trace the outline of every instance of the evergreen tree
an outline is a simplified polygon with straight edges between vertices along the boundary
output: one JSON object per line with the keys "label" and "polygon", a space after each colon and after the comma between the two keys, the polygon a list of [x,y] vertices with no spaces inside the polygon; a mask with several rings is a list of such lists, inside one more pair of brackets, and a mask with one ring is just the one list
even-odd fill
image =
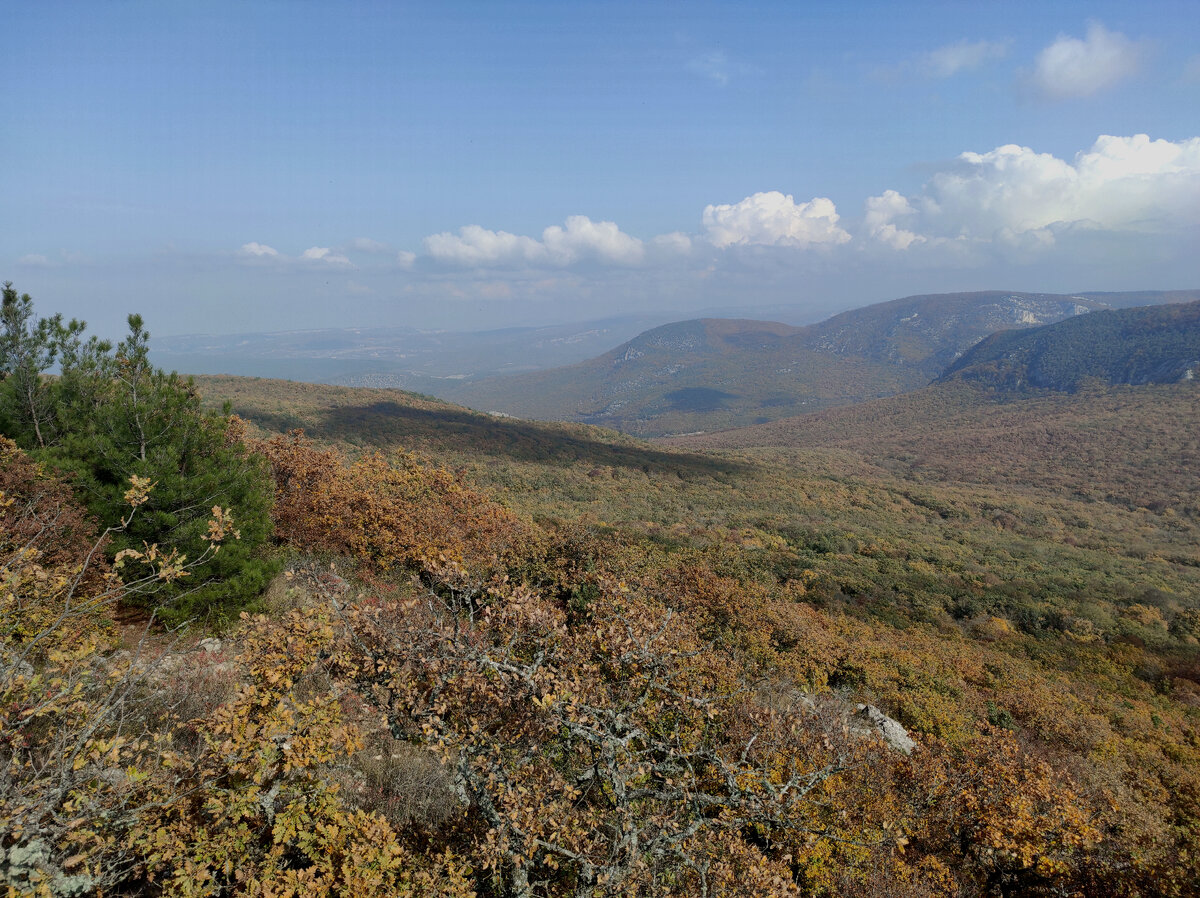
{"label": "evergreen tree", "polygon": [[26,445],[41,449],[55,442],[58,434],[57,401],[53,387],[44,376],[60,357],[78,346],[85,324],[73,319],[64,325],[61,314],[43,319],[34,319],[32,298],[27,294],[18,294],[11,282],[4,282],[0,312],[0,427]]}
{"label": "evergreen tree", "polygon": [[[172,622],[194,617],[225,616],[253,601],[273,575],[274,564],[261,550],[271,534],[270,511],[272,488],[264,460],[248,453],[228,415],[204,411],[192,381],[154,367],[148,358],[149,334],[140,315],[129,315],[129,335],[115,347],[94,338],[83,342],[84,322],[62,323],[61,315],[33,323],[32,300],[5,286],[3,327],[3,415],[0,426],[25,449],[73,475],[72,484],[78,496],[105,527],[117,525],[127,509],[124,496],[133,475],[154,483],[148,503],[110,545],[110,553],[148,545],[172,546],[194,560],[202,554],[213,507],[230,508],[240,539],[226,541],[219,552],[193,570],[188,578],[130,598],[158,609],[159,615]],[[57,361],[62,371],[58,378],[48,379],[42,374]]]}

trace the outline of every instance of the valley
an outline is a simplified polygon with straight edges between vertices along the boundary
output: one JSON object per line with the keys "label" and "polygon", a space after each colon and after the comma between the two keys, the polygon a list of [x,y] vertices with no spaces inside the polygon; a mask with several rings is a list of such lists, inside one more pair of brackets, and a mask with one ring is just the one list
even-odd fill
{"label": "valley", "polygon": [[575,420],[643,436],[658,436],[725,429],[763,423],[825,408],[906,392],[929,383],[984,338],[998,331],[1035,329],[1097,310],[1197,301],[1200,292],[1178,291],[1171,293],[1146,293],[1061,295],[993,292],[908,297],[842,313],[818,324],[799,327],[770,322],[709,318],[671,324],[650,330],[596,358],[572,366],[521,375],[463,380],[434,389],[434,394],[474,408],[545,420]]}

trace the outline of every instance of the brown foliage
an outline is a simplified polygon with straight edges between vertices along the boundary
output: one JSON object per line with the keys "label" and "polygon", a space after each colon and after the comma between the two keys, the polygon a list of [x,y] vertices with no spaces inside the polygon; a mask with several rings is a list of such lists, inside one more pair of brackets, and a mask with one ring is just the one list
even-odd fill
{"label": "brown foliage", "polygon": [[74,498],[68,485],[41,465],[32,461],[9,439],[0,435],[0,531],[4,552],[36,551],[39,562],[44,568],[68,570],[79,569],[83,581],[77,585],[85,590],[94,589],[103,581],[109,569],[103,550],[103,541],[97,543],[97,523]]}
{"label": "brown foliage", "polygon": [[473,566],[503,564],[516,561],[533,536],[529,527],[495,502],[466,487],[451,472],[421,464],[412,456],[398,454],[389,460],[379,453],[368,454],[351,463],[338,450],[318,448],[298,431],[263,442],[259,448],[270,461],[278,492],[273,513],[277,537],[290,545],[351,557],[379,571],[401,566],[422,568],[439,561],[458,560]]}
{"label": "brown foliage", "polygon": [[684,618],[604,577],[587,625],[572,627],[561,604],[501,577],[480,584],[456,566],[446,566],[431,592],[411,599],[350,605],[343,613],[346,641],[332,670],[385,719],[394,738],[420,741],[439,753],[469,802],[472,866],[487,872],[498,895],[797,895],[788,856],[773,845],[797,827],[821,833],[841,771],[862,761],[864,745],[836,738],[804,722],[802,706],[760,703],[725,660],[707,649]]}

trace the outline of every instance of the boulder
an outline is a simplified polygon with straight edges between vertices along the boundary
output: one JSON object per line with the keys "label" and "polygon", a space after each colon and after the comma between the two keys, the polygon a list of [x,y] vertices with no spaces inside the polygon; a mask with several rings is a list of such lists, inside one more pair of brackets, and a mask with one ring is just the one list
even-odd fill
{"label": "boulder", "polygon": [[874,706],[867,704],[857,704],[853,719],[863,733],[877,732],[891,748],[909,756],[918,746],[901,724],[888,716]]}

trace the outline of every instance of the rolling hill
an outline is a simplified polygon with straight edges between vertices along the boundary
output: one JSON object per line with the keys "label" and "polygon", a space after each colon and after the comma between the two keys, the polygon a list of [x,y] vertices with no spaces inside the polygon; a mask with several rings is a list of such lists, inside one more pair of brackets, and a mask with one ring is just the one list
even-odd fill
{"label": "rolling hill", "polygon": [[1131,508],[1175,509],[1200,517],[1200,441],[1189,422],[1200,420],[1200,390],[1195,383],[1106,388],[1097,386],[1074,393],[1006,394],[963,380],[952,380],[898,396],[724,432],[675,438],[663,443],[689,451],[770,449],[842,451],[852,453],[907,481],[926,483],[966,483],[1039,491],[1091,502],[1112,502]]}
{"label": "rolling hill", "polygon": [[763,423],[813,410],[902,393],[925,385],[985,336],[1000,330],[1035,327],[1103,309],[1154,302],[1183,302],[1200,298],[1200,291],[1170,293],[1088,294],[1070,295],[994,292],[916,296],[846,312],[807,328],[749,320],[703,319],[668,324],[651,330],[594,359],[568,367],[515,376],[462,381],[442,387],[438,394],[472,407],[543,420],[573,420],[610,427],[643,436],[716,430]]}

